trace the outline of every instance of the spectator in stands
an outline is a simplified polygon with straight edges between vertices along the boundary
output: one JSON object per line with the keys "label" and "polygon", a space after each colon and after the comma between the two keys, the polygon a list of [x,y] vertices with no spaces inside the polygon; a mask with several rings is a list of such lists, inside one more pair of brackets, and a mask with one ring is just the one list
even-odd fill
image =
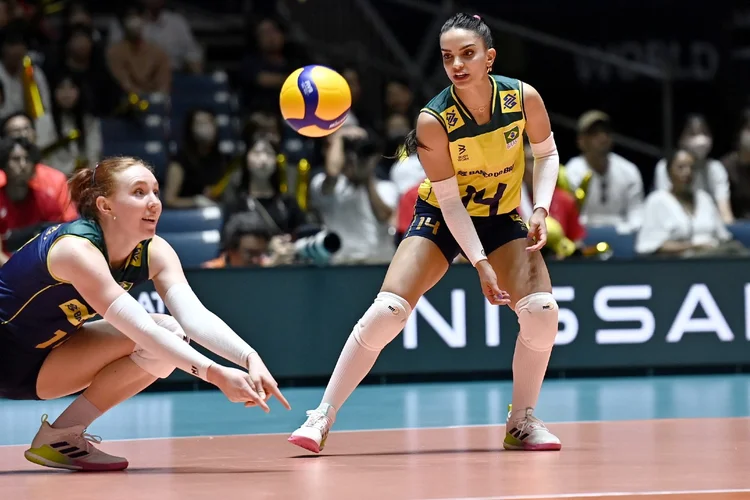
{"label": "spectator in stands", "polygon": [[4,264],[9,257],[9,253],[17,249],[45,225],[73,220],[79,216],[71,201],[66,177],[61,172],[36,162],[39,152],[33,144],[23,138],[3,137],[0,142],[0,232],[3,242],[3,250],[0,254],[0,264]]}
{"label": "spectator in stands", "polygon": [[726,228],[714,199],[703,189],[695,187],[694,178],[697,164],[700,160],[694,156],[692,152],[685,149],[679,149],[667,160],[667,173],[669,177],[669,189],[654,190],[645,201],[643,225],[636,237],[636,253],[643,255],[675,255],[684,257],[741,253],[744,249],[741,244],[732,241],[732,235]]}
{"label": "spectator in stands", "polygon": [[11,16],[9,2],[8,0],[0,0],[0,30],[4,29],[10,21]]}
{"label": "spectator in stands", "polygon": [[340,71],[342,75],[346,80],[350,88],[352,99],[352,103],[350,112],[343,126],[358,126],[362,128],[371,128],[374,124],[368,110],[364,108],[364,103],[361,98],[362,96],[362,89],[359,71],[352,67],[346,67]]}
{"label": "spectator in stands", "polygon": [[[14,20],[5,27],[0,35],[0,80],[4,93],[4,102],[0,114],[1,119],[13,113],[26,111],[22,77],[24,68],[23,59],[28,53],[26,26],[22,21]],[[48,110],[51,105],[50,91],[46,75],[40,67],[33,65],[34,79],[38,88],[44,108]]]}
{"label": "spectator in stands", "polygon": [[390,170],[390,179],[396,186],[400,197],[405,193],[421,183],[427,177],[417,154],[402,158],[397,159]]}
{"label": "spectator in stands", "polygon": [[[203,71],[203,50],[197,42],[188,21],[182,14],[166,8],[166,0],[141,0],[140,4],[144,6],[143,29],[143,38],[158,47],[167,54],[171,69],[178,72],[188,72],[199,73]],[[109,44],[113,45],[128,37],[116,20],[110,24],[109,33]]]}
{"label": "spectator in stands", "polygon": [[[695,114],[688,117],[679,140],[679,147],[691,152],[696,159],[692,178],[696,189],[700,189],[710,194],[717,205],[723,221],[727,224],[731,224],[734,220],[730,200],[730,186],[727,172],[723,164],[716,159],[708,157],[713,145],[713,137],[707,121],[702,115]],[[666,160],[662,158],[655,167],[654,185],[655,189],[667,190],[671,187]]]}
{"label": "spectator in stands", "polygon": [[329,136],[327,149],[325,153],[325,170],[314,176],[310,186],[311,205],[317,209],[325,226],[340,236],[342,246],[332,260],[332,264],[384,263],[389,261],[395,251],[390,230],[389,223],[398,201],[398,190],[392,181],[376,179],[375,168],[384,151],[382,146],[362,129],[357,127],[345,127]]}
{"label": "spectator in stands", "polygon": [[23,138],[41,149],[47,147],[54,142],[53,129],[47,113],[35,122],[29,115],[22,111],[11,113],[5,118],[0,126],[0,131],[2,135],[16,138]]}
{"label": "spectator in stands", "polygon": [[272,18],[265,18],[260,21],[255,29],[254,51],[250,52],[243,62],[240,78],[243,90],[244,108],[255,111],[261,111],[274,112],[278,110],[278,94],[285,80],[291,72],[297,69],[297,64],[289,57],[284,31],[280,23]]}
{"label": "spectator in stands", "polygon": [[203,268],[248,267],[272,267],[291,264],[295,257],[293,245],[285,238],[274,238],[264,221],[257,213],[245,212],[233,215],[229,220],[224,230],[225,250],[219,257],[203,264]]}
{"label": "spectator in stands", "polygon": [[45,149],[43,159],[46,164],[70,176],[76,168],[86,166],[93,166],[99,161],[103,147],[100,119],[94,116],[90,111],[90,107],[83,96],[77,78],[71,74],[61,74],[56,76],[57,80],[53,84],[53,102],[51,113],[45,114],[39,121],[39,129],[43,125],[50,129],[49,134],[52,138],[52,144]]}
{"label": "spectator in stands", "polygon": [[750,110],[746,115],[738,133],[735,149],[723,158],[722,162],[727,171],[731,187],[731,202],[733,214],[738,218],[743,219],[750,219]]}
{"label": "spectator in stands", "polygon": [[[556,186],[553,195],[548,215],[559,223],[564,237],[571,241],[579,249],[583,247],[586,231],[580,220],[580,214],[575,197],[569,192],[559,186]],[[527,222],[533,212],[533,171],[534,159],[528,137],[524,135],[525,168],[521,193],[521,204],[519,208],[519,215]]]}
{"label": "spectator in stands", "polygon": [[282,146],[281,115],[278,113],[273,113],[258,111],[249,115],[243,131],[243,139],[248,149],[258,140],[268,140],[274,148],[278,149]]}
{"label": "spectator in stands", "polygon": [[399,80],[391,80],[386,84],[385,101],[385,116],[390,116],[395,114],[402,115],[410,122],[416,118],[416,110],[414,107],[414,96],[407,82]]}
{"label": "spectator in stands", "polygon": [[592,110],[583,114],[578,120],[578,146],[582,154],[569,160],[566,165],[567,176],[572,189],[582,187],[590,175],[586,190],[586,196],[581,215],[581,222],[588,226],[613,226],[621,233],[630,233],[640,228],[644,194],[643,181],[639,170],[633,163],[612,151],[613,142],[611,118],[602,111]]}
{"label": "spectator in stands", "polygon": [[170,208],[186,208],[214,206],[217,202],[210,197],[211,187],[220,181],[227,172],[228,159],[219,149],[218,130],[216,116],[211,110],[196,108],[189,112],[184,123],[183,138],[177,154],[168,165],[164,187],[164,205]]}
{"label": "spectator in stands", "polygon": [[[409,132],[414,126],[405,114],[395,113],[387,117],[385,121],[385,133],[386,141],[384,147],[387,154],[378,164],[376,173],[379,179],[392,179],[391,172],[392,168],[396,165],[391,157],[399,152],[403,145],[406,137]],[[422,168],[420,163],[418,168]]]}
{"label": "spectator in stands", "polygon": [[94,25],[93,18],[85,0],[69,0],[65,6],[63,15],[66,32],[72,27],[82,27],[87,28],[90,32],[93,40],[98,44],[103,38],[100,32]]}
{"label": "spectator in stands", "polygon": [[307,216],[301,209],[297,201],[293,195],[280,193],[280,174],[277,164],[277,151],[267,138],[259,138],[250,147],[245,155],[241,175],[241,179],[234,195],[225,207],[224,216],[227,219],[236,213],[251,212],[257,213],[267,225],[272,235],[279,235],[284,234],[294,236],[297,229],[308,222]]}
{"label": "spectator in stands", "polygon": [[110,70],[124,92],[141,96],[148,93],[157,93],[169,94],[171,87],[172,73],[168,54],[157,45],[144,38],[144,21],[142,9],[132,6],[128,6],[119,19],[123,28],[124,38],[112,44],[108,49],[107,58]]}
{"label": "spectator in stands", "polygon": [[92,112],[99,117],[110,114],[124,97],[124,93],[113,76],[107,63],[103,47],[95,41],[94,32],[90,26],[74,24],[66,28],[61,42],[58,56],[46,66],[47,73],[53,79],[58,79],[60,74],[70,74],[77,78],[81,90],[82,98],[92,106]]}

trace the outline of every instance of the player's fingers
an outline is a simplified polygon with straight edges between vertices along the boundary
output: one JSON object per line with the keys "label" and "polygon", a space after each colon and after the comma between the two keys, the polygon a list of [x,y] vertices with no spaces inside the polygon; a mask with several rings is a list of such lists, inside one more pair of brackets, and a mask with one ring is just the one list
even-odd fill
{"label": "player's fingers", "polygon": [[267,413],[271,410],[266,403],[264,398],[260,396],[260,395],[255,388],[254,382],[252,379],[247,381],[248,382],[245,389],[246,402],[251,402],[259,406]]}
{"label": "player's fingers", "polygon": [[275,384],[271,387],[269,387],[269,392],[271,392],[281,403],[287,410],[291,410],[291,406],[287,400],[278,387]]}
{"label": "player's fingers", "polygon": [[264,401],[264,402],[268,400],[265,389],[264,390],[263,384],[261,380],[257,380],[255,387],[255,391],[258,395],[259,398]]}
{"label": "player's fingers", "polygon": [[531,243],[526,249],[527,251],[531,252],[539,250],[543,247],[546,242],[546,236],[542,237],[541,231],[534,233],[529,233],[530,237]]}

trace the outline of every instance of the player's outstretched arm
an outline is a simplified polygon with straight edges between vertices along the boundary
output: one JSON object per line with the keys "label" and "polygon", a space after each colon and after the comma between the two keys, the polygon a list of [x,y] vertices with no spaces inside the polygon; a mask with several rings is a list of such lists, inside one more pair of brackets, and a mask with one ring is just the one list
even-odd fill
{"label": "player's outstretched arm", "polygon": [[479,274],[483,293],[492,304],[504,305],[509,303],[509,298],[506,292],[501,291],[497,285],[496,275],[487,261],[487,257],[472,221],[461,199],[457,180],[450,156],[448,137],[443,126],[434,115],[421,112],[417,122],[416,136],[419,158],[438,201],[445,222],[457,242]]}
{"label": "player's outstretched arm", "polygon": [[539,250],[546,244],[547,232],[545,220],[549,213],[549,209],[557,182],[559,166],[559,156],[554,139],[547,110],[538,91],[530,85],[523,83],[523,98],[526,117],[526,132],[529,138],[534,158],[533,173],[533,193],[534,213],[529,221],[529,234],[536,240],[527,250],[534,251]]}
{"label": "player's outstretched arm", "polygon": [[54,277],[75,287],[85,301],[107,321],[145,350],[180,369],[219,387],[230,401],[247,403],[251,401],[262,406],[268,411],[265,401],[254,389],[243,372],[222,367],[197,351],[166,329],[158,325],[146,310],[112,278],[109,266],[101,252],[88,240],[77,237],[63,237],[53,245],[48,258],[49,270]]}
{"label": "player's outstretched arm", "polygon": [[278,384],[272,376],[256,351],[221,319],[202,304],[188,283],[178,256],[172,247],[161,237],[155,235],[149,247],[150,264],[149,268],[154,285],[169,311],[183,328],[189,337],[216,354],[242,367],[247,370],[256,390],[265,401],[273,394],[289,410],[290,405],[278,388]]}

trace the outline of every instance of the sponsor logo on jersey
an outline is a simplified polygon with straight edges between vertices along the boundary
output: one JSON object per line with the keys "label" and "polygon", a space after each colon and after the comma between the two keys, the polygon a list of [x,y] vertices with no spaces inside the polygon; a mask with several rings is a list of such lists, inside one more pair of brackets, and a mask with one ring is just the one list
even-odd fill
{"label": "sponsor logo on jersey", "polygon": [[504,132],[504,136],[506,143],[507,149],[511,149],[518,144],[521,136],[518,126],[516,126],[511,129]]}
{"label": "sponsor logo on jersey", "polygon": [[500,91],[500,97],[502,113],[508,113],[521,112],[521,103],[519,93],[519,91],[515,90],[508,91]]}
{"label": "sponsor logo on jersey", "polygon": [[137,247],[136,247],[131,255],[130,265],[134,267],[140,267],[142,264],[143,248],[143,243],[139,243]]}
{"label": "sponsor logo on jersey", "polygon": [[464,122],[458,111],[457,106],[451,106],[441,113],[446,125],[448,133],[452,132],[457,129],[463,126]]}
{"label": "sponsor logo on jersey", "polygon": [[462,144],[458,144],[457,149],[458,147],[458,161],[460,162],[469,160],[469,156],[466,152],[466,146]]}

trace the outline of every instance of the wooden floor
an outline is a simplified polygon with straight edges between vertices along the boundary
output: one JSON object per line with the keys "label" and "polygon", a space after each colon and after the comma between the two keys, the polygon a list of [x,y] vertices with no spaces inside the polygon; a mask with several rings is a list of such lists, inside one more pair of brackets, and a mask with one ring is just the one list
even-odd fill
{"label": "wooden floor", "polygon": [[74,473],[46,469],[24,461],[23,446],[0,446],[0,498],[11,500],[129,500],[142,499],[176,500],[273,499],[338,500],[536,499],[615,498],[625,499],[674,498],[703,500],[750,499],[750,419],[727,419],[692,419],[556,424],[554,429],[563,441],[562,452],[511,452],[502,450],[503,426],[460,427],[385,431],[332,432],[322,455],[313,455],[286,443],[286,435],[259,435],[163,439],[105,442],[102,449],[130,459],[130,469],[121,473]]}

